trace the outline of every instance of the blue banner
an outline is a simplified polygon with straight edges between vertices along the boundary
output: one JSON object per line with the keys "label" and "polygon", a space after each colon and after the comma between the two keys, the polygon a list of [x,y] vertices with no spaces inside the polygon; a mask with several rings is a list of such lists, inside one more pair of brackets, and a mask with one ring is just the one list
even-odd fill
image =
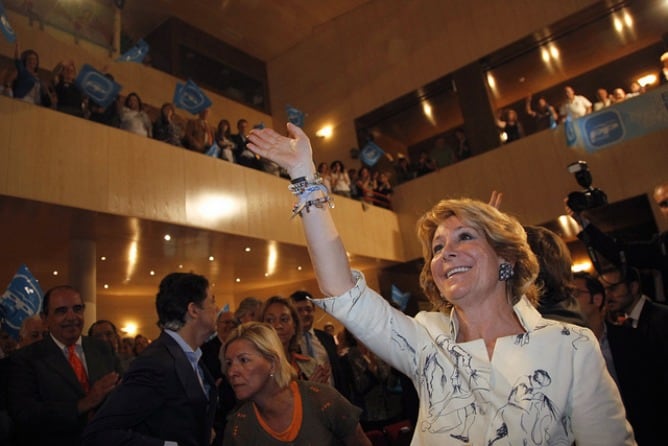
{"label": "blue banner", "polygon": [[86,63],[82,68],[77,77],[75,83],[82,92],[89,97],[91,101],[104,108],[108,107],[117,98],[122,86],[87,64]]}
{"label": "blue banner", "polygon": [[300,110],[287,104],[286,109],[287,116],[289,122],[301,128],[303,128],[304,123],[305,119],[305,113]]}
{"label": "blue banner", "polygon": [[177,83],[174,94],[173,103],[176,107],[183,109],[195,115],[208,108],[212,105],[211,101],[206,95],[193,81],[189,79],[186,84]]}
{"label": "blue banner", "polygon": [[568,146],[584,148],[588,152],[594,152],[620,142],[629,140],[664,129],[668,127],[668,86],[664,86],[605,108],[596,112],[574,120],[567,119],[565,123],[565,138]]}
{"label": "blue banner", "polygon": [[6,40],[10,43],[14,43],[16,40],[16,35],[5,13],[5,9],[1,0],[0,3],[0,30],[4,36]]}
{"label": "blue banner", "polygon": [[34,315],[39,313],[42,303],[43,293],[38,281],[29,270],[26,265],[22,265],[14,276],[0,299],[0,317],[2,321],[2,329],[9,334],[12,338],[17,339],[23,320]]}
{"label": "blue banner", "polygon": [[361,161],[370,167],[373,167],[384,154],[385,153],[374,141],[369,141],[362,149],[360,153],[360,157]]}
{"label": "blue banner", "polygon": [[391,298],[392,302],[396,304],[401,311],[405,311],[409,300],[411,296],[411,292],[402,292],[396,285],[392,284],[391,287]]}
{"label": "blue banner", "polygon": [[135,45],[120,56],[116,61],[127,62],[131,62],[142,63],[144,59],[148,53],[150,48],[148,44],[141,38]]}

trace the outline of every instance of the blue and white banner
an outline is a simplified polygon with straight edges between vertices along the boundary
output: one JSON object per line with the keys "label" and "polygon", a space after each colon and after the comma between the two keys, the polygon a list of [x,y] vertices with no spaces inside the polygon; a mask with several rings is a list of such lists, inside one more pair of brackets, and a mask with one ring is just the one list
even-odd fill
{"label": "blue and white banner", "polygon": [[0,318],[2,322],[2,329],[9,334],[12,338],[17,339],[23,320],[39,312],[42,304],[43,292],[37,280],[28,269],[26,265],[22,265],[14,276],[0,299]]}
{"label": "blue and white banner", "polygon": [[304,123],[305,119],[305,113],[298,109],[287,104],[286,109],[287,116],[289,122],[301,128],[303,128]]}
{"label": "blue and white banner", "polygon": [[378,161],[385,153],[375,142],[369,141],[362,149],[360,153],[360,157],[361,161],[370,167],[373,167]]}
{"label": "blue and white banner", "polygon": [[395,284],[391,284],[391,301],[396,304],[401,311],[405,311],[406,308],[411,296],[411,292],[402,292]]}
{"label": "blue and white banner", "polygon": [[215,158],[219,158],[221,153],[221,149],[218,144],[214,142],[209,149],[207,149],[204,153],[205,155],[210,156]]}
{"label": "blue and white banner", "polygon": [[89,97],[91,101],[104,108],[108,107],[116,98],[121,90],[122,86],[87,64],[86,63],[82,68],[77,77],[75,83],[82,92]]}
{"label": "blue and white banner", "polygon": [[211,101],[206,95],[193,81],[189,79],[186,84],[177,83],[174,94],[173,102],[175,106],[196,115],[213,105]]}
{"label": "blue and white banner", "polygon": [[5,13],[5,8],[1,0],[0,3],[0,30],[4,36],[6,40],[10,43],[14,43],[16,40],[16,36],[15,32],[10,23]]}
{"label": "blue and white banner", "polygon": [[148,53],[150,48],[148,44],[141,38],[135,45],[120,56],[116,61],[127,62],[131,62],[142,63],[144,59]]}
{"label": "blue and white banner", "polygon": [[580,147],[589,152],[594,152],[620,142],[630,140],[668,127],[668,86],[663,86],[596,112],[574,120],[568,119],[565,124],[565,133],[567,145],[571,147]]}

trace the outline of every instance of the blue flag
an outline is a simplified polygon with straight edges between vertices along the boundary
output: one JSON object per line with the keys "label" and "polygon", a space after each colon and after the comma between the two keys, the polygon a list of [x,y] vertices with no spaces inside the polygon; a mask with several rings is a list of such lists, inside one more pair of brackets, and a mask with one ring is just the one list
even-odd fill
{"label": "blue flag", "polygon": [[144,59],[148,53],[150,48],[148,44],[141,38],[135,45],[120,56],[116,61],[127,62],[133,62],[142,63]]}
{"label": "blue flag", "polygon": [[211,101],[206,95],[193,81],[189,79],[186,84],[177,83],[174,94],[173,102],[176,107],[183,109],[195,115],[208,108],[212,105]]}
{"label": "blue flag", "polygon": [[42,305],[43,293],[41,288],[37,280],[28,269],[26,265],[22,265],[14,276],[0,299],[0,317],[2,321],[2,329],[15,339],[18,339],[19,333],[23,320],[38,313]]}
{"label": "blue flag", "polygon": [[396,285],[392,284],[391,287],[391,298],[392,302],[396,304],[401,310],[401,311],[405,311],[409,300],[411,296],[411,292],[402,292]]}
{"label": "blue flag", "polygon": [[301,128],[302,128],[304,124],[305,116],[304,112],[287,104],[286,108],[286,112],[288,117],[288,121],[293,124]]}
{"label": "blue flag", "polygon": [[82,92],[89,97],[91,101],[104,108],[108,107],[117,97],[122,87],[117,83],[89,65],[85,63],[76,79],[75,83]]}
{"label": "blue flag", "polygon": [[220,157],[221,149],[218,144],[215,141],[208,150],[204,152],[205,155],[210,156],[215,158],[219,158]]}
{"label": "blue flag", "polygon": [[16,36],[15,32],[10,24],[8,19],[5,13],[5,9],[3,4],[1,0],[0,1],[0,30],[6,39],[10,43],[14,43],[16,40]]}
{"label": "blue flag", "polygon": [[360,153],[360,158],[364,163],[370,167],[373,167],[384,154],[385,152],[376,144],[373,141],[369,141],[363,148]]}

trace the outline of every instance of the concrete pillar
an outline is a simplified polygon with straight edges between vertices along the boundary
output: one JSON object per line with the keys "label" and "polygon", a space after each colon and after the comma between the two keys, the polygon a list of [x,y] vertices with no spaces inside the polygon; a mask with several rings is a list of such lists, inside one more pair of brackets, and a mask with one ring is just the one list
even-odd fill
{"label": "concrete pillar", "polygon": [[94,240],[70,239],[70,246],[69,271],[69,284],[81,292],[81,297],[86,305],[86,310],[84,313],[84,330],[87,330],[90,325],[97,320],[97,304],[96,285],[97,281],[96,264],[97,257],[96,250],[96,244]]}

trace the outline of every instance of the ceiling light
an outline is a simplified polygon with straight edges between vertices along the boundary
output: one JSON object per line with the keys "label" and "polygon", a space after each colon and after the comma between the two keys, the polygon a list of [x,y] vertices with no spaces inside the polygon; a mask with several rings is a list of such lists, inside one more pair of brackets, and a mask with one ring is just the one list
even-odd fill
{"label": "ceiling light", "polygon": [[132,322],[127,322],[124,327],[121,327],[121,331],[131,337],[135,336],[137,333],[137,324]]}
{"label": "ceiling light", "polygon": [[103,287],[105,289],[109,289],[109,285],[108,284],[104,284]]}
{"label": "ceiling light", "polygon": [[105,261],[107,260],[106,256],[101,256],[100,259],[101,261]]}
{"label": "ceiling light", "polygon": [[551,43],[549,49],[551,57],[556,60],[559,59],[560,55],[558,48],[553,44],[555,43]]}
{"label": "ceiling light", "polygon": [[297,269],[298,271],[302,271],[302,266],[298,266]]}
{"label": "ceiling light", "polygon": [[636,80],[638,84],[642,87],[644,87],[655,84],[657,80],[657,75],[652,73],[652,74],[645,75],[641,77]]}
{"label": "ceiling light", "polygon": [[268,272],[264,274],[265,277],[269,277],[270,275]]}
{"label": "ceiling light", "polygon": [[241,279],[237,277],[235,280],[236,283],[240,283],[241,281]]}
{"label": "ceiling light", "polygon": [[215,260],[214,256],[209,256],[208,259],[209,261],[213,261]]}
{"label": "ceiling light", "polygon": [[496,84],[495,79],[491,72],[488,72],[487,75],[487,82],[489,86],[492,90],[495,90],[496,88]]}
{"label": "ceiling light", "polygon": [[621,20],[617,17],[614,17],[613,20],[613,25],[615,29],[618,33],[621,33],[623,29],[623,24]]}
{"label": "ceiling light", "polygon": [[169,234],[165,234],[164,236],[164,240],[166,241],[170,241],[171,239],[171,235]]}
{"label": "ceiling light", "polygon": [[571,267],[571,269],[573,273],[577,272],[590,271],[592,268],[592,263],[589,261],[582,261],[578,262],[574,262]]}
{"label": "ceiling light", "polygon": [[330,125],[325,125],[325,126],[321,128],[316,132],[316,136],[322,138],[329,138],[332,136],[333,132],[333,127]]}
{"label": "ceiling light", "polygon": [[53,276],[58,276],[59,272],[56,270],[55,270],[52,272]]}
{"label": "ceiling light", "polygon": [[179,269],[183,269],[183,265],[181,264],[179,264],[178,267]]}
{"label": "ceiling light", "polygon": [[623,18],[624,18],[624,22],[628,28],[632,28],[633,26],[633,20],[632,16],[627,12],[629,11],[624,11]]}
{"label": "ceiling light", "polygon": [[247,252],[251,252],[251,247],[245,247],[244,251]]}
{"label": "ceiling light", "polygon": [[152,276],[156,276],[154,275],[156,274],[154,270],[150,270],[149,274]]}
{"label": "ceiling light", "polygon": [[549,63],[550,59],[550,54],[548,50],[544,47],[542,47],[541,50],[541,56],[542,60],[546,63]]}

